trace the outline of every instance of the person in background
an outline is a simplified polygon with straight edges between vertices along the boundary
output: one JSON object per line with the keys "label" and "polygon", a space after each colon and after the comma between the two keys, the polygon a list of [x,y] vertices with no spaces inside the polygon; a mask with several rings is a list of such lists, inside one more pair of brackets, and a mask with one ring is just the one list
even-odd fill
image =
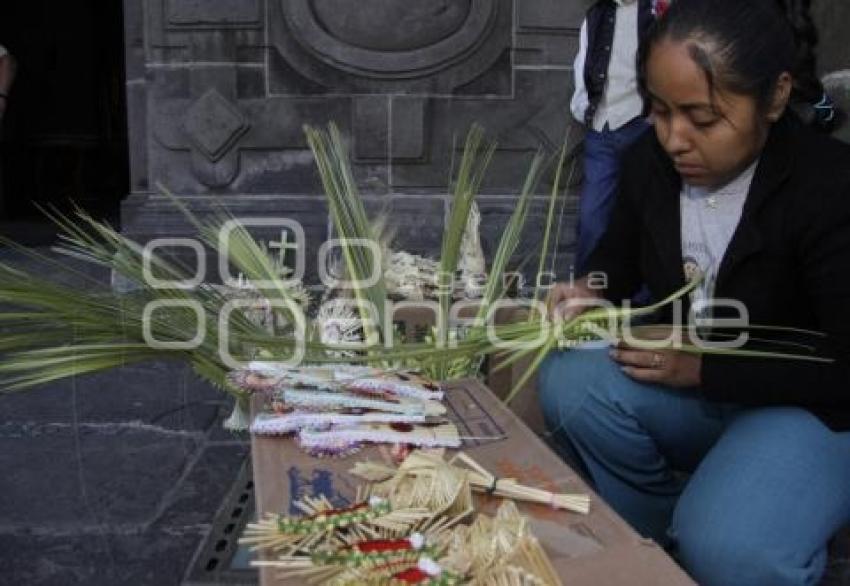
{"label": "person in background", "polygon": [[[17,64],[14,58],[4,46],[0,45],[0,130],[3,130],[3,122],[8,104],[10,91],[15,77]],[[2,151],[0,151],[0,212],[2,212],[4,205],[3,164],[3,158]]]}
{"label": "person in background", "polygon": [[644,115],[644,105],[637,86],[636,55],[652,23],[667,7],[666,0],[598,0],[589,9],[580,30],[580,47],[574,63],[575,89],[571,102],[571,110],[574,117],[586,126],[583,184],[580,195],[577,233],[576,270],[582,272],[590,254],[605,231],[613,202],[623,152],[649,128]]}
{"label": "person in background", "polygon": [[2,122],[9,99],[9,94],[14,80],[16,69],[16,63],[13,57],[4,46],[0,45],[0,124]]}
{"label": "person in background", "polygon": [[[601,286],[587,277],[554,286],[549,299],[553,317],[568,320],[585,309],[594,298],[621,304],[645,284],[657,300],[685,287],[686,273],[704,275],[696,298],[721,304],[704,306],[707,324],[722,327],[721,319],[746,315],[745,323],[775,326],[765,337],[782,340],[787,352],[810,354],[824,362],[692,352],[672,345],[652,349],[620,340],[608,349],[584,348],[550,353],[538,372],[538,396],[553,446],[565,457],[578,456],[601,496],[642,534],[666,546],[702,586],[815,586],[826,572],[829,539],[850,522],[850,252],[850,147],[805,125],[788,106],[795,86],[792,74],[799,58],[794,29],[774,0],[676,0],[647,37],[639,63],[639,87],[651,106],[654,130],[639,139],[623,160],[622,176],[608,228],[587,263],[588,274],[608,276]],[[696,325],[686,303],[680,315],[692,317],[686,324],[670,308],[661,319],[674,326]],[[730,316],[730,302],[740,310]]]}

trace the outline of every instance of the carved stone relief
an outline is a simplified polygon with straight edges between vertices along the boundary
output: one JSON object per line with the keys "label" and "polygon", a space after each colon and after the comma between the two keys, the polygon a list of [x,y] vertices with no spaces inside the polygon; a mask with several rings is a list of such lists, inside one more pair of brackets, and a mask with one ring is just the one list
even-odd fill
{"label": "carved stone relief", "polygon": [[[128,40],[128,93],[134,192],[126,207],[128,229],[146,233],[159,225],[144,214],[164,214],[163,206],[144,203],[158,198],[152,187],[159,181],[181,196],[212,195],[224,203],[241,201],[240,210],[260,196],[267,211],[274,197],[320,201],[321,186],[303,136],[303,125],[336,122],[349,142],[355,176],[363,193],[378,199],[405,199],[394,210],[411,210],[410,196],[423,197],[422,214],[434,214],[434,226],[442,224],[450,170],[459,153],[465,132],[473,122],[483,125],[500,144],[484,188],[485,194],[511,196],[519,192],[529,159],[538,148],[557,150],[569,125],[568,103],[572,84],[571,68],[584,3],[573,0],[231,0],[124,0],[129,30],[141,30]],[[416,247],[427,250],[424,231]]]}
{"label": "carved stone relief", "polygon": [[354,9],[343,0],[269,0],[269,43],[291,67],[308,79],[339,93],[396,93],[429,95],[451,94],[453,89],[470,81],[487,70],[510,45],[511,2],[503,0],[446,0],[412,3],[407,0],[361,0]]}

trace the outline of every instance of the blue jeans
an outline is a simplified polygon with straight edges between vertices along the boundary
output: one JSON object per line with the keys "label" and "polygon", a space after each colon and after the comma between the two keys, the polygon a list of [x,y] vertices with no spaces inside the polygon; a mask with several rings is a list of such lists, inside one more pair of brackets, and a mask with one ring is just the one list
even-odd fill
{"label": "blue jeans", "polygon": [[619,176],[621,158],[628,147],[650,127],[644,118],[636,118],[616,130],[610,130],[606,127],[600,132],[588,129],[585,136],[584,153],[584,176],[579,201],[576,257],[575,266],[578,275],[583,272],[588,258],[606,230],[613,205]]}
{"label": "blue jeans", "polygon": [[554,445],[564,454],[577,453],[601,496],[643,535],[652,538],[674,551],[685,569],[703,586],[776,586],[817,584],[825,570],[828,539],[850,520],[850,432],[834,433],[806,410],[793,407],[748,408],[705,401],[697,390],[679,390],[636,382],[624,375],[603,349],[581,349],[551,354],[541,366],[538,385],[542,410]]}

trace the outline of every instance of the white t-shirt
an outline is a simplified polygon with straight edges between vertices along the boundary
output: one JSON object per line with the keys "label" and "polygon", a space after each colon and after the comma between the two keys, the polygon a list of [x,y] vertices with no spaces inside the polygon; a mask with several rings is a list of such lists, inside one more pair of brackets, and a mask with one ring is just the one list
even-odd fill
{"label": "white t-shirt", "polygon": [[744,204],[751,185],[758,161],[756,161],[734,179],[723,186],[712,189],[683,185],[680,197],[682,260],[685,275],[688,281],[697,276],[703,276],[702,283],[691,293],[692,302],[707,301],[713,298],[717,275],[721,262],[740,220]]}
{"label": "white t-shirt", "polygon": [[4,46],[0,45],[0,59],[8,54],[8,51]]}

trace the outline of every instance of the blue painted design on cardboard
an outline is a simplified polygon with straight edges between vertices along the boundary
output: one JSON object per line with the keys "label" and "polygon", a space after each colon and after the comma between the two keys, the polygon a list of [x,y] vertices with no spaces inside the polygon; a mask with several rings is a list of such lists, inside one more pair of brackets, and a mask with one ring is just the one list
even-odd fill
{"label": "blue painted design on cardboard", "polygon": [[287,472],[290,487],[289,514],[293,515],[302,514],[301,510],[294,506],[295,502],[307,496],[325,495],[335,507],[343,507],[350,504],[350,500],[337,490],[334,486],[334,477],[333,472],[323,469],[313,469],[309,475],[297,467],[291,466]]}

